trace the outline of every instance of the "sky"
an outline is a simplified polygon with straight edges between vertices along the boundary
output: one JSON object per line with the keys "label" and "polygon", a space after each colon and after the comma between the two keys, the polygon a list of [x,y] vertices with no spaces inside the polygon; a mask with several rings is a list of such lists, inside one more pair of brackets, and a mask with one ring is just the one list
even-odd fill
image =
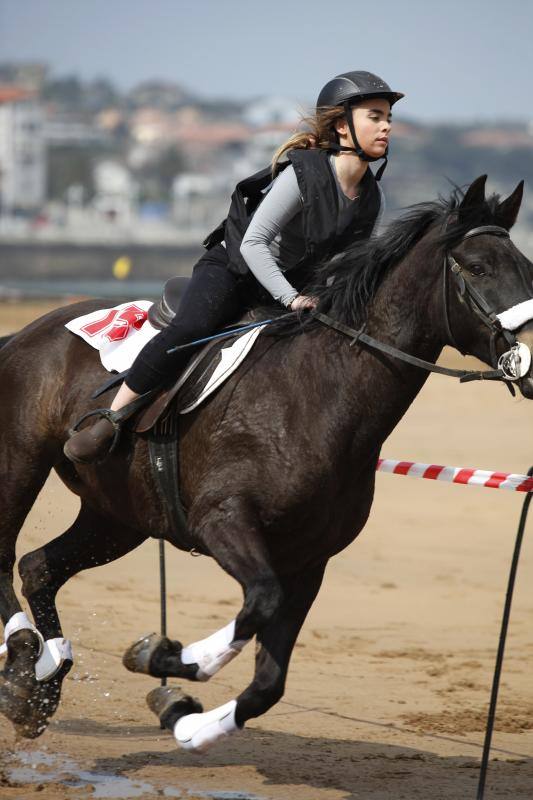
{"label": "sky", "polygon": [[401,105],[401,116],[434,122],[533,120],[531,89],[533,70],[533,0],[401,0],[217,0],[7,0],[0,0],[0,60],[41,60],[49,64],[53,76],[76,74],[85,79],[106,76],[124,90],[151,78],[172,80],[207,98],[251,99],[266,94],[286,95],[299,107],[309,109],[323,84],[338,73],[354,69],[365,69],[381,75],[393,88],[407,94]]}

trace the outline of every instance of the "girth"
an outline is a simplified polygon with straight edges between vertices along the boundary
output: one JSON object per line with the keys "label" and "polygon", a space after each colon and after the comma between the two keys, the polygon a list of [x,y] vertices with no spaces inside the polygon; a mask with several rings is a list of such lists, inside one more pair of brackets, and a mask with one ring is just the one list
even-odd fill
{"label": "girth", "polygon": [[180,549],[200,552],[191,537],[187,523],[187,515],[180,498],[178,415],[176,409],[171,407],[165,417],[157,422],[148,435],[148,446],[152,471],[157,493],[165,510],[170,530],[170,536],[165,537]]}

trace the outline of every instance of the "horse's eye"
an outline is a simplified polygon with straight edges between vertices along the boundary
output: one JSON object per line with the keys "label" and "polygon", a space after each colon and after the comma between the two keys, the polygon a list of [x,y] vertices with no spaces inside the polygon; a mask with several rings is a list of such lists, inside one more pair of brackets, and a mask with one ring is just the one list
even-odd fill
{"label": "horse's eye", "polygon": [[468,268],[472,275],[477,276],[481,276],[485,275],[485,270],[482,264],[473,264],[468,266]]}

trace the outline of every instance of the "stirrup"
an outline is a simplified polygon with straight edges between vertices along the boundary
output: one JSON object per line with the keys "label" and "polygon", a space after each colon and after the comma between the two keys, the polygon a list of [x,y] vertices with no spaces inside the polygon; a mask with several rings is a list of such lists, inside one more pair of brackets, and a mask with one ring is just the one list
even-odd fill
{"label": "stirrup", "polygon": [[113,452],[118,443],[122,426],[122,422],[113,415],[119,412],[114,412],[109,409],[103,408],[99,408],[84,414],[81,418],[77,420],[73,427],[69,429],[69,436],[71,437],[78,432],[80,427],[84,421],[92,417],[96,417],[105,419],[109,421],[113,427],[114,433],[112,441],[106,454],[105,458]]}
{"label": "stirrup", "polygon": [[157,387],[141,395],[127,405],[116,411],[106,408],[99,408],[88,412],[78,419],[69,431],[69,435],[72,436],[77,432],[84,421],[94,416],[105,419],[111,423],[114,431],[114,436],[105,458],[112,453],[117,446],[121,431],[124,421],[130,417],[143,407],[156,393],[160,387]]}

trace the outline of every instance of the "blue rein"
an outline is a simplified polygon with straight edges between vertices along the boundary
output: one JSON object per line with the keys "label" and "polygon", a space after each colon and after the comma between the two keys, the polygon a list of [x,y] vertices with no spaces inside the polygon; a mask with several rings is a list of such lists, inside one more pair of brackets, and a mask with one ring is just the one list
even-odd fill
{"label": "blue rein", "polygon": [[298,312],[290,312],[279,316],[258,322],[240,326],[236,328],[225,331],[184,344],[173,347],[167,350],[167,354],[171,354],[175,352],[183,350],[190,347],[200,345],[216,339],[221,339],[230,337],[236,334],[242,333],[246,331],[273,323],[292,315]]}

